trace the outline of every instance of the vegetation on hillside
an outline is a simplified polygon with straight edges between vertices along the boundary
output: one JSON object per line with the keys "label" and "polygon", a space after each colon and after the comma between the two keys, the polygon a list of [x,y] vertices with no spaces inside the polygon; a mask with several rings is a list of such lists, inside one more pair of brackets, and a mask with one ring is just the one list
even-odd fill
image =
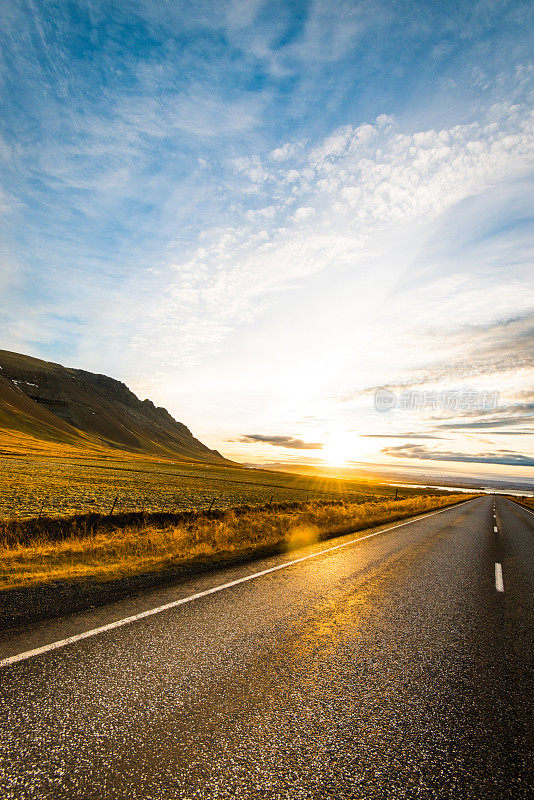
{"label": "vegetation on hillside", "polygon": [[114,456],[119,451],[145,455],[156,454],[165,458],[175,458],[188,462],[228,463],[221,455],[197,440],[183,423],[176,421],[164,408],[156,407],[149,399],[141,400],[122,383],[110,377],[77,369],[66,368],[59,364],[0,349],[0,446],[19,453],[32,452],[52,446],[52,453],[59,446],[66,448],[71,455],[86,453]]}

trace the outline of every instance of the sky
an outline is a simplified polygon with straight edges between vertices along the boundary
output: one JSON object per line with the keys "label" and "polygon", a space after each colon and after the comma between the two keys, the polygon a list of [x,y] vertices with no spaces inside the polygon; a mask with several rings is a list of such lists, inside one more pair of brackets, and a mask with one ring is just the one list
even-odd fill
{"label": "sky", "polygon": [[532,5],[494,0],[356,2],[352,0],[171,2],[164,0],[3,0],[0,10],[0,347],[114,376],[167,409],[210,446],[246,464],[356,467],[362,463],[425,473],[525,477],[533,475],[533,178],[534,170]]}

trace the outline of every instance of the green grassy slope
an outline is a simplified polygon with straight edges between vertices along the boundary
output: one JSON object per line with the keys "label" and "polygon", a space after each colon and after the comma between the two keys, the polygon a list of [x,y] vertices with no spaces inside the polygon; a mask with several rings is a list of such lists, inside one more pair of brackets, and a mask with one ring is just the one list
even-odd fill
{"label": "green grassy slope", "polygon": [[214,463],[226,463],[219,453],[208,448],[195,438],[185,425],[173,419],[165,409],[156,408],[150,400],[141,401],[122,383],[106,376],[64,367],[57,364],[0,349],[0,428],[18,430],[36,438],[82,446],[94,445],[115,448],[135,453],[154,454],[190,460]]}

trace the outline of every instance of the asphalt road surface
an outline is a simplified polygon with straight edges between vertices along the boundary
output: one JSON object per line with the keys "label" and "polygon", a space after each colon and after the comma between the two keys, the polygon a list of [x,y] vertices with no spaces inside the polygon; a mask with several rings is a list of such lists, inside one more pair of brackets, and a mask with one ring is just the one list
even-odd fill
{"label": "asphalt road surface", "polygon": [[[534,514],[502,499],[486,497],[393,528],[354,544],[355,534],[265,561],[208,575],[132,600],[30,629],[0,641],[0,796],[4,798],[162,799],[193,798],[474,798],[533,798]],[[27,652],[193,595],[200,596],[137,620],[26,658]],[[205,595],[207,590],[309,555],[315,556]]]}

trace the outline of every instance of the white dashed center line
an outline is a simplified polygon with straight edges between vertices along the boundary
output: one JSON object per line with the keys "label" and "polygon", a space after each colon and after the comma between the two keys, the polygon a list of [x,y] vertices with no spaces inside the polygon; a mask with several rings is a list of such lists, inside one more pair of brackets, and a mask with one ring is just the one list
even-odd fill
{"label": "white dashed center line", "polygon": [[498,592],[504,592],[504,587],[502,571],[502,565],[498,561],[495,565],[495,587]]}

